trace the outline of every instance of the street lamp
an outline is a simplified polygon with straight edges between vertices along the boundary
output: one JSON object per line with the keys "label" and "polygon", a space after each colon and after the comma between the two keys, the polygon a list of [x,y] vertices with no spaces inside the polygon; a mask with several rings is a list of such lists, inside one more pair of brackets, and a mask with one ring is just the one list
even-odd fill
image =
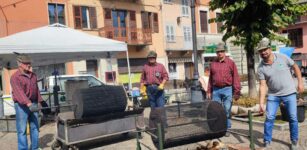
{"label": "street lamp", "polygon": [[191,103],[203,102],[202,101],[202,94],[199,81],[198,82],[199,77],[198,66],[197,47],[196,25],[195,18],[195,0],[191,0],[191,15],[192,27],[192,31],[193,49],[194,65],[193,82],[191,88]]}

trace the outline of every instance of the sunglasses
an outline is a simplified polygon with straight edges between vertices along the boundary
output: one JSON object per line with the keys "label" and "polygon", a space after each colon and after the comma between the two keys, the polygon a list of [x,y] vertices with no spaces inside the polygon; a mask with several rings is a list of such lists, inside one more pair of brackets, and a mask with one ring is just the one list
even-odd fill
{"label": "sunglasses", "polygon": [[31,65],[31,63],[29,62],[21,62],[22,64],[27,65]]}
{"label": "sunglasses", "polygon": [[218,51],[215,53],[225,53],[225,51]]}

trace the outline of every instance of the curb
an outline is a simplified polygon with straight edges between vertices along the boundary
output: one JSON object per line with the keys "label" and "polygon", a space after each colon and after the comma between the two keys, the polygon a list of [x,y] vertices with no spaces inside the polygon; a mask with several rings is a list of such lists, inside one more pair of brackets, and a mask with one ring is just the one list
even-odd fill
{"label": "curb", "polygon": [[[272,129],[276,130],[281,131],[289,130],[289,125],[288,123],[278,124],[274,123],[274,128]],[[232,117],[231,119],[235,121],[241,122],[248,123],[248,119],[246,118]],[[264,122],[253,120],[252,122],[254,123],[252,124],[260,127],[263,127],[264,126]],[[307,121],[305,121],[303,122],[298,124],[299,127],[307,126]]]}

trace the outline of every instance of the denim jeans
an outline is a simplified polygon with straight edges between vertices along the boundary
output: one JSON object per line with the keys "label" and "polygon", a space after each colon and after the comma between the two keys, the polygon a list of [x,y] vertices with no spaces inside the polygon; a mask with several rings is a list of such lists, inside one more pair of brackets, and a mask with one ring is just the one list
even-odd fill
{"label": "denim jeans", "polygon": [[151,108],[162,107],[164,107],[165,103],[165,99],[164,92],[163,90],[159,90],[158,87],[158,85],[148,85],[147,88],[146,92],[148,97],[148,98]]}
{"label": "denim jeans", "polygon": [[212,96],[213,101],[216,101],[223,105],[224,108],[226,113],[227,119],[227,127],[228,129],[231,128],[231,114],[232,100],[232,96],[233,94],[231,85],[226,87],[221,88],[217,87],[213,87]]}
{"label": "denim jeans", "polygon": [[[38,112],[30,112],[29,108],[25,105],[22,105],[18,103],[15,103],[16,119],[17,136],[18,142],[18,150],[28,150],[27,134],[26,131],[27,127],[27,123],[29,120],[30,129],[31,149],[31,150],[35,150],[39,149],[39,131],[38,116]],[[34,103],[33,103],[32,105],[38,105]]]}
{"label": "denim jeans", "polygon": [[266,118],[264,126],[264,142],[271,142],[272,140],[272,131],[274,126],[275,116],[276,118],[276,113],[281,101],[282,101],[287,111],[289,119],[290,133],[291,142],[292,141],[298,141],[298,129],[297,110],[296,97],[296,93],[294,93],[289,95],[283,96],[276,96],[268,95],[267,101],[266,112]]}

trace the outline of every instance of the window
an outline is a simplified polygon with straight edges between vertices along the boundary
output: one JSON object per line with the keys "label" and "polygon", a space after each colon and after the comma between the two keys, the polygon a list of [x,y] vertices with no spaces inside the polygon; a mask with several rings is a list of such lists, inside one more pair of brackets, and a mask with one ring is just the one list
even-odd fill
{"label": "window", "polygon": [[[222,28],[223,23],[224,22],[217,22],[217,33],[222,33],[221,26]],[[216,18],[219,18],[221,14],[222,13],[216,13]]]}
{"label": "window", "polygon": [[66,25],[65,24],[65,8],[63,4],[59,4],[49,3],[48,6],[49,20],[49,24],[51,24],[58,23]]}
{"label": "window", "polygon": [[303,47],[303,32],[302,28],[298,28],[300,29],[294,29],[288,30],[288,37],[291,42],[291,46],[296,47]]}
{"label": "window", "polygon": [[96,29],[97,27],[97,19],[96,11],[95,7],[79,6],[74,6],[74,14],[75,28],[80,29]]}
{"label": "window", "polygon": [[202,33],[208,33],[208,22],[207,19],[208,21],[207,15],[207,11],[200,11],[200,16],[201,30]]}
{"label": "window", "polygon": [[112,72],[105,72],[105,78],[106,82],[112,82],[116,80],[116,72],[114,71],[110,71]]}
{"label": "window", "polygon": [[189,0],[182,0],[182,15],[185,16],[189,16]]}
{"label": "window", "polygon": [[167,42],[174,42],[175,40],[174,30],[174,26],[170,25],[166,25],[166,30],[167,40],[166,38]]}
{"label": "window", "polygon": [[172,0],[164,0],[164,3],[168,3],[168,4],[172,2]]}
{"label": "window", "polygon": [[152,32],[154,32],[158,33],[159,31],[158,15],[157,13],[147,12],[143,12],[145,11],[141,12],[141,16],[143,29],[152,29]]}
{"label": "window", "polygon": [[184,36],[184,41],[187,42],[191,42],[192,40],[191,27],[184,26],[183,28]]}

